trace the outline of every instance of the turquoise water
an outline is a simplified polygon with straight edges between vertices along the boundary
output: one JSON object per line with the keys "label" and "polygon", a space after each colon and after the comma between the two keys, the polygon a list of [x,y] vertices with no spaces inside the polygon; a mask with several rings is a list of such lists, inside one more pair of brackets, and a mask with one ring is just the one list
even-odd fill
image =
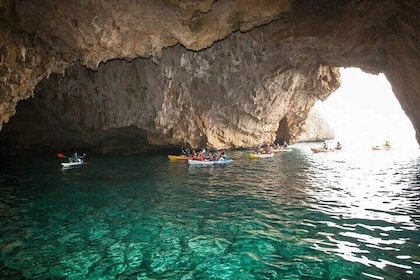
{"label": "turquoise water", "polygon": [[88,154],[87,164],[77,168],[62,170],[59,166],[60,160],[53,155],[38,162],[35,158],[2,160],[0,172],[0,279],[271,279],[420,279],[420,154],[418,149],[408,152],[343,151],[338,153],[312,154],[309,143],[294,146],[294,151],[276,154],[273,158],[250,160],[246,151],[229,151],[234,163],[224,166],[190,166],[185,162],[170,162],[165,155],[118,157],[96,157]]}

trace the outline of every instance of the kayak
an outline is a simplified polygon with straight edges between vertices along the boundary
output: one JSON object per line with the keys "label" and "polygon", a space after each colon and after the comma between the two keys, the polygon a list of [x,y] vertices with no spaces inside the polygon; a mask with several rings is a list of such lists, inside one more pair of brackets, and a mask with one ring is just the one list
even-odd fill
{"label": "kayak", "polygon": [[289,152],[293,150],[292,148],[288,147],[285,148],[283,147],[276,149],[273,148],[269,150],[274,153],[281,152]]}
{"label": "kayak", "polygon": [[259,154],[254,153],[250,153],[249,156],[251,159],[262,158],[266,158],[273,157],[274,155],[274,153],[260,153],[262,154],[258,153]]}
{"label": "kayak", "polygon": [[331,152],[335,152],[335,149],[331,149],[317,148],[311,148],[312,152],[317,153],[322,153]]}
{"label": "kayak", "polygon": [[64,167],[69,167],[81,165],[83,164],[83,160],[76,162],[70,162],[62,163],[60,164]]}
{"label": "kayak", "polygon": [[374,146],[373,145],[372,150],[378,151],[376,150],[390,150],[391,148],[391,146],[387,146],[384,145],[380,146]]}
{"label": "kayak", "polygon": [[176,155],[168,155],[168,159],[172,161],[183,160],[188,160],[193,158],[192,156]]}
{"label": "kayak", "polygon": [[223,164],[227,164],[233,162],[233,160],[229,158],[225,159],[217,160],[214,161],[208,160],[195,160],[189,159],[188,162],[191,165],[206,165]]}

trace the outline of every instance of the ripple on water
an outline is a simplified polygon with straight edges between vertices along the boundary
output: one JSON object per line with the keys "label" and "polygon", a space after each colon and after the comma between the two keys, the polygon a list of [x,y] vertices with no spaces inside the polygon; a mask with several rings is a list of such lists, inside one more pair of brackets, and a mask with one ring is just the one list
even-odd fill
{"label": "ripple on water", "polygon": [[0,276],[9,279],[33,278],[102,279],[110,278],[131,279],[352,279],[360,278],[377,279],[418,279],[420,274],[419,239],[419,223],[420,157],[409,157],[399,161],[394,156],[366,157],[363,161],[347,154],[315,155],[304,144],[293,151],[264,160],[250,160],[245,152],[232,152],[233,163],[226,166],[189,167],[185,162],[177,163],[169,162],[164,156],[110,158],[98,159],[82,169],[53,172],[55,164],[42,166],[43,170],[5,170],[10,174],[0,175]]}

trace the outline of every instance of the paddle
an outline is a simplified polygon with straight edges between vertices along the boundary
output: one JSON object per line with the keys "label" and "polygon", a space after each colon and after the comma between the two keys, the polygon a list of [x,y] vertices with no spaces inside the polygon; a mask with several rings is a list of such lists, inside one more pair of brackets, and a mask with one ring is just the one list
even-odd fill
{"label": "paddle", "polygon": [[62,158],[68,158],[68,156],[65,156],[65,155],[61,153],[57,153],[57,157]]}

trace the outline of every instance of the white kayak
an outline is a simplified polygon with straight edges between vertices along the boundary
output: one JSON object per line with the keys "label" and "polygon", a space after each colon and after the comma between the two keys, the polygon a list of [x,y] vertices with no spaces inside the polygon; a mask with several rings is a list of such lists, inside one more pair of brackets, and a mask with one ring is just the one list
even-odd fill
{"label": "white kayak", "polygon": [[326,149],[322,147],[319,148],[313,147],[311,148],[312,152],[317,153],[323,153],[334,152],[337,150],[333,149]]}
{"label": "white kayak", "polygon": [[75,162],[70,162],[62,163],[60,164],[64,167],[71,167],[81,165],[83,164],[83,160]]}
{"label": "white kayak", "polygon": [[269,150],[273,153],[282,152],[289,152],[293,150],[292,148],[288,147],[282,147],[280,148],[276,148],[278,149],[273,148]]}
{"label": "white kayak", "polygon": [[232,162],[233,160],[229,158],[225,159],[219,160],[212,160],[214,161],[208,160],[195,160],[189,159],[188,162],[191,165],[206,165],[223,164],[227,164]]}

